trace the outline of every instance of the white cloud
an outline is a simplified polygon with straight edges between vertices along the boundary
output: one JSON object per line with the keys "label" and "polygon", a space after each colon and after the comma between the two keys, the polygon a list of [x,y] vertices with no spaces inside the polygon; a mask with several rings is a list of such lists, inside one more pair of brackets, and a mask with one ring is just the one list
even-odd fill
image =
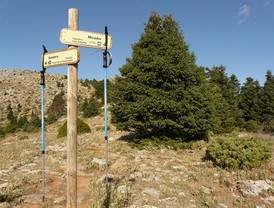
{"label": "white cloud", "polygon": [[241,24],[245,22],[248,18],[250,15],[250,6],[249,6],[246,4],[244,4],[244,5],[240,7],[239,11],[237,17],[238,15],[238,23]]}
{"label": "white cloud", "polygon": [[272,0],[263,0],[263,6],[267,7],[268,6],[269,6]]}

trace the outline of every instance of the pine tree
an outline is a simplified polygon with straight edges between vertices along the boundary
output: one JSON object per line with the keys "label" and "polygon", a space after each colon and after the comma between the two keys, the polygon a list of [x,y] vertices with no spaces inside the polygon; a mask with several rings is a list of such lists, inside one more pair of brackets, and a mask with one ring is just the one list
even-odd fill
{"label": "pine tree", "polygon": [[64,92],[62,91],[58,94],[56,94],[51,105],[50,106],[48,110],[48,114],[52,114],[56,115],[57,119],[58,118],[62,116],[65,115],[66,111],[66,103],[64,97]]}
{"label": "pine tree", "polygon": [[208,71],[209,82],[216,85],[222,97],[218,104],[219,105],[218,110],[219,117],[221,118],[221,124],[219,129],[218,132],[227,132],[231,131],[240,123],[241,113],[238,107],[239,101],[239,97],[240,85],[238,80],[236,76],[233,74],[229,77],[227,75],[225,66],[222,65],[218,67],[214,66],[212,69]]}
{"label": "pine tree", "polygon": [[208,131],[214,129],[217,122],[215,117],[216,112],[211,91],[211,87],[206,81],[206,75],[203,69],[196,66],[194,53],[189,51],[189,47],[185,42],[181,31],[177,22],[173,19],[171,15],[161,17],[154,11],[150,17],[141,36],[139,41],[132,46],[132,58],[128,58],[126,64],[120,69],[121,77],[117,77],[112,87],[111,93],[112,103],[112,121],[120,130],[143,131],[158,134],[171,136],[189,136],[204,135]]}
{"label": "pine tree", "polygon": [[260,107],[260,120],[261,122],[264,126],[265,130],[269,131],[273,131],[274,115],[274,76],[273,76],[271,71],[269,69],[266,74],[266,80],[260,94],[260,101],[259,99]]}
{"label": "pine tree", "polygon": [[242,117],[246,122],[251,120],[256,121],[258,121],[260,116],[259,107],[259,97],[261,88],[258,81],[250,77],[246,78],[246,81],[241,88],[240,98],[239,107],[242,111]]}
{"label": "pine tree", "polygon": [[85,99],[83,104],[82,106],[83,116],[86,118],[88,118],[98,115],[99,111],[98,107],[99,105],[98,101],[93,97],[92,96],[89,100]]}

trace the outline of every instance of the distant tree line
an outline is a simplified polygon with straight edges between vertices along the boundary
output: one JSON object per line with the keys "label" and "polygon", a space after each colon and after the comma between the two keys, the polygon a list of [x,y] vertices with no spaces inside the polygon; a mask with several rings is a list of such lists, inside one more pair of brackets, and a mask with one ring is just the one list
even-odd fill
{"label": "distant tree line", "polygon": [[[10,104],[7,107],[7,116],[8,124],[0,129],[0,138],[5,136],[6,134],[13,133],[17,131],[22,131],[29,132],[38,131],[41,126],[41,118],[36,113],[32,112],[31,116],[24,115],[22,112],[22,116],[15,116],[16,111],[18,115],[22,110],[22,106],[18,103],[17,110],[12,108]],[[87,82],[89,87],[95,84],[95,94],[91,94],[89,98],[85,98],[79,105],[79,111],[84,118],[89,118],[95,116],[99,114],[99,110],[102,105],[100,99],[103,99],[103,82],[98,82],[94,80],[91,82]],[[53,99],[51,104],[45,113],[45,125],[54,124],[60,117],[65,116],[67,112],[66,107],[66,103],[65,96],[63,91],[59,92],[61,93],[57,93]],[[59,82],[56,84],[61,86]]]}

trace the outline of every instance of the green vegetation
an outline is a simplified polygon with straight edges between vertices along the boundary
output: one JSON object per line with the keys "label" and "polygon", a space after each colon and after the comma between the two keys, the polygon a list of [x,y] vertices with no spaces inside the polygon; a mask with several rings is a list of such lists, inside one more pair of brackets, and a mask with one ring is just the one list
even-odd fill
{"label": "green vegetation", "polygon": [[89,100],[85,99],[83,104],[82,105],[83,116],[86,118],[89,118],[95,116],[99,114],[99,104],[97,100],[93,97],[92,96]]}
{"label": "green vegetation", "polygon": [[[235,130],[257,131],[262,130],[269,133],[274,133],[274,77],[269,69],[266,74],[266,81],[263,87],[259,86],[259,82],[249,77],[241,87],[236,75],[227,76],[225,66],[213,66],[211,69],[196,65],[195,53],[189,51],[189,47],[185,41],[177,22],[173,19],[171,15],[163,16],[153,12],[149,18],[144,30],[138,42],[132,46],[132,57],[127,59],[126,64],[120,68],[121,76],[116,78],[110,89],[112,122],[119,130],[127,130],[136,134],[140,133],[150,135],[152,143],[155,139],[161,143],[169,143],[167,138],[175,140],[179,143],[183,140],[194,140],[198,138],[207,138],[208,134],[230,133]],[[138,144],[143,142],[139,141],[146,138],[138,138]]]}
{"label": "green vegetation", "polygon": [[5,137],[5,133],[0,127],[0,139],[4,137]]}
{"label": "green vegetation", "polygon": [[47,117],[45,119],[46,124],[51,124],[57,121],[58,119],[58,118],[55,114],[49,113]]}
{"label": "green vegetation", "polygon": [[[88,124],[86,124],[83,120],[79,119],[77,121],[77,134],[79,134],[90,133],[91,131],[91,130]],[[57,138],[59,138],[67,136],[67,122],[66,122],[58,129],[58,133]]]}
{"label": "green vegetation", "polygon": [[272,144],[267,143],[262,141],[257,138],[245,139],[234,136],[228,137],[223,137],[216,139],[209,143],[206,152],[206,157],[213,161],[216,165],[224,168],[241,169],[250,169],[254,167],[257,167],[267,162],[271,158],[272,154]]}
{"label": "green vegetation", "polygon": [[54,115],[58,118],[59,118],[64,115],[65,115],[66,111],[66,102],[64,98],[64,93],[62,90],[60,93],[55,96],[51,105],[48,109],[48,114],[50,114]]}
{"label": "green vegetation", "polygon": [[160,135],[172,138],[182,137],[183,138],[195,138],[207,135],[208,132],[217,130],[225,115],[220,114],[218,105],[223,103],[218,102],[221,98],[220,90],[212,83],[207,81],[207,75],[202,67],[198,67],[195,62],[195,54],[189,51],[189,47],[185,42],[177,22],[176,23],[170,15],[162,17],[154,12],[150,17],[146,25],[145,30],[140,39],[133,47],[132,58],[127,60],[127,63],[120,69],[121,77],[117,77],[111,89],[112,106],[111,110],[112,114],[112,122],[121,130],[128,130],[138,132],[149,132],[154,135]]}
{"label": "green vegetation", "polygon": [[[99,80],[99,81],[94,79],[92,80],[85,79],[84,82],[82,79],[81,83],[83,87],[84,86],[90,88],[92,85],[95,90],[95,94],[94,94],[97,99],[101,101],[102,104],[104,100],[104,80]],[[112,85],[112,84],[108,79],[107,81],[107,88],[110,89]],[[111,102],[111,98],[109,96],[108,98],[108,102]]]}
{"label": "green vegetation", "polygon": [[9,121],[9,123],[4,127],[2,131],[5,134],[2,134],[2,136],[6,134],[13,133],[20,129],[26,132],[31,132],[38,131],[38,130],[41,126],[41,121],[39,117],[34,113],[33,112],[29,121],[28,120],[26,115],[22,116],[21,116],[18,118],[15,117],[11,106],[10,104],[7,108],[8,111],[7,118]]}
{"label": "green vegetation", "polygon": [[1,189],[0,196],[0,202],[4,202],[15,203],[15,204],[19,202],[20,202],[20,197],[24,194],[23,191],[22,186],[23,186],[25,182],[24,179],[20,180],[16,179],[18,180],[14,180],[10,181],[7,187]]}

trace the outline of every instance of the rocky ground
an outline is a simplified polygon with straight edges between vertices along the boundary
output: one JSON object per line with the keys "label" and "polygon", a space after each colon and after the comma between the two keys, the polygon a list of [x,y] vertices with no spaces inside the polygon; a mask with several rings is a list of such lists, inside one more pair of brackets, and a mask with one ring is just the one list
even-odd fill
{"label": "rocky ground", "polygon": [[[91,134],[78,135],[78,171],[77,180],[78,208],[96,207],[163,208],[167,207],[184,208],[216,207],[220,208],[243,207],[269,208],[274,207],[274,169],[273,160],[260,168],[249,171],[225,170],[215,167],[208,161],[204,160],[207,142],[202,141],[197,142],[197,148],[178,151],[170,150],[166,148],[159,149],[151,147],[141,150],[132,147],[125,141],[119,139],[128,133],[116,131],[112,125],[109,132],[109,178],[111,186],[106,194],[104,181],[105,175],[104,144],[103,133],[103,116],[86,120],[92,130]],[[46,176],[45,203],[42,202],[41,166],[40,141],[40,132],[27,135],[19,132],[8,136],[0,141],[0,207],[4,208],[13,207],[19,208],[26,207],[32,208],[39,207],[66,207],[66,138],[56,139],[57,129],[65,120],[46,128]]]}

